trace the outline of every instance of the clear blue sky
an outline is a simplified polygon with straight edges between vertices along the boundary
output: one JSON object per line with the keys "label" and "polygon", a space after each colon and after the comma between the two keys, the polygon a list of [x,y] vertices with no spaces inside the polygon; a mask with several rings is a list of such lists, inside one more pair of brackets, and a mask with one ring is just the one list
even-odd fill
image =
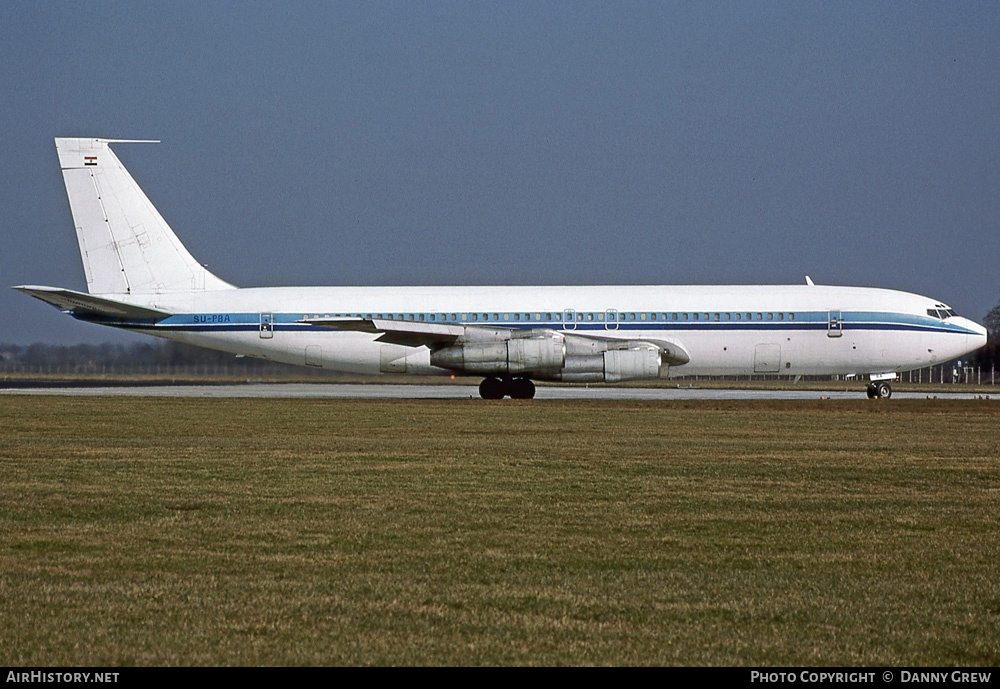
{"label": "clear blue sky", "polygon": [[83,272],[52,139],[57,135],[163,139],[160,145],[118,146],[117,153],[193,254],[223,278],[241,286],[293,284],[568,284],[801,283],[807,273],[818,283],[892,287],[936,297],[978,321],[1000,298],[1000,8],[997,2],[796,2],[268,2],[0,2],[0,128],[7,151],[0,185],[3,249],[0,253],[0,342],[120,342],[127,336],[75,321],[5,286],[27,283],[85,289]]}

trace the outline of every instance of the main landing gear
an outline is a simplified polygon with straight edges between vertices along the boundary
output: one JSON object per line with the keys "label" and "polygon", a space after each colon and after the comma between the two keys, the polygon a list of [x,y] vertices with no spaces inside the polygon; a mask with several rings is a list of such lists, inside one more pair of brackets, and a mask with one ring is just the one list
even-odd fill
{"label": "main landing gear", "polygon": [[891,397],[892,393],[891,387],[889,383],[885,381],[878,381],[869,383],[866,390],[868,398],[873,399],[887,399]]}
{"label": "main landing gear", "polygon": [[502,399],[506,396],[516,399],[532,399],[535,394],[535,386],[530,379],[523,377],[514,378],[510,377],[497,378],[489,377],[482,382],[479,387],[480,396],[484,399]]}

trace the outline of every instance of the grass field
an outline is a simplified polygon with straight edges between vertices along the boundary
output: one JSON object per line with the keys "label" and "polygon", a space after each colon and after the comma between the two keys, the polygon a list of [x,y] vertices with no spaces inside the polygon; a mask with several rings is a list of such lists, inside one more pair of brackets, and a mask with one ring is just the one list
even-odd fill
{"label": "grass field", "polygon": [[542,402],[4,397],[0,409],[0,665],[426,664],[1000,665],[1000,403],[983,401],[715,402]]}

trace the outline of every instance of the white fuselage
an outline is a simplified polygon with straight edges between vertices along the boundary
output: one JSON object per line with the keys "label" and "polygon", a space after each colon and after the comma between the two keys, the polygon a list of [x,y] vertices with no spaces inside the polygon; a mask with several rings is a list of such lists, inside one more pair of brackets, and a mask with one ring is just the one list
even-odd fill
{"label": "white fuselage", "polygon": [[680,346],[690,358],[686,364],[671,366],[660,375],[733,375],[759,373],[793,376],[816,374],[883,374],[915,369],[959,357],[985,344],[985,329],[965,318],[937,315],[940,304],[927,297],[885,289],[799,285],[793,286],[623,286],[365,287],[293,287],[232,289],[156,295],[107,295],[124,302],[161,309],[176,314],[155,324],[118,323],[123,327],[192,344],[282,362],[359,373],[402,372],[424,374],[446,374],[454,372],[430,365],[429,347],[380,343],[379,334],[332,329],[302,322],[311,318],[351,317],[391,319],[417,323],[450,324],[489,328],[534,329],[605,338],[669,342]]}

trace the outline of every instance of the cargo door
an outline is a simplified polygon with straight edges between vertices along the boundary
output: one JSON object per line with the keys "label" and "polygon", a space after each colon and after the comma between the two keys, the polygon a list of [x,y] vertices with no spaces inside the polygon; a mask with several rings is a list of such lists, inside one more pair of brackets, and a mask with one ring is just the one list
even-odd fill
{"label": "cargo door", "polygon": [[754,368],[754,373],[778,373],[780,369],[780,345],[776,344],[758,344],[755,349]]}

